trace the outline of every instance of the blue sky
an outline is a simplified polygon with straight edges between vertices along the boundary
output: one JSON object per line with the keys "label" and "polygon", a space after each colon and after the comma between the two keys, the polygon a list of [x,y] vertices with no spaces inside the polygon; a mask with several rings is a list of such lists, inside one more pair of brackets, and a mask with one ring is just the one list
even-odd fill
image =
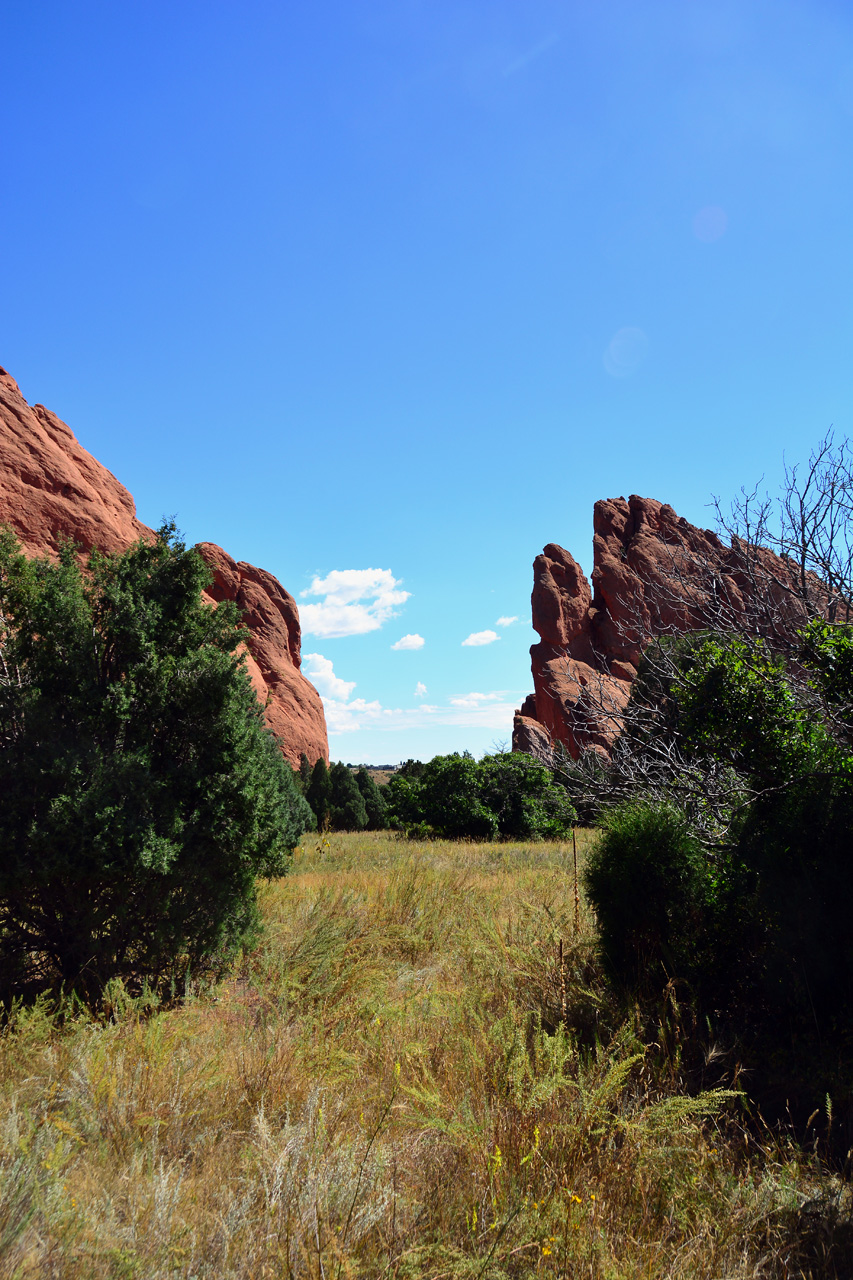
{"label": "blue sky", "polygon": [[301,604],[307,667],[328,699],[331,757],[378,763],[466,748],[478,754],[510,738],[512,711],[529,687],[531,561],[547,541],[561,542],[589,569],[594,499],[635,492],[669,502],[692,522],[708,524],[711,493],[730,499],[743,482],[778,483],[782,456],[801,458],[829,426],[853,435],[853,11],[846,2],[555,0],[365,0],[307,6],[261,0],[180,0],[112,3],[0,0],[3,37],[0,357],[29,400],[48,404],[129,488],[146,523],[174,513],[189,540],[207,539],[275,573]]}

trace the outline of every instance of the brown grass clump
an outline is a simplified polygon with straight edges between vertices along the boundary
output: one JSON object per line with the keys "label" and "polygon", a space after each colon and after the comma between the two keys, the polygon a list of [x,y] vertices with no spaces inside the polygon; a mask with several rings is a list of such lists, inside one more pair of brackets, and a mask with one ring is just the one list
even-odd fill
{"label": "brown grass clump", "polygon": [[218,989],[165,1010],[126,1000],[116,989],[109,1021],[41,1005],[13,1013],[0,1041],[0,1276],[80,1278],[345,1278],[654,1277],[849,1276],[849,1191],[792,1147],[748,1136],[737,1092],[719,1087],[691,1097],[680,1086],[677,1053],[642,1043],[633,1021],[620,1022],[597,971],[590,922],[582,908],[576,933],[571,847],[408,843],[380,833],[306,838],[290,877],[262,888],[265,940]]}

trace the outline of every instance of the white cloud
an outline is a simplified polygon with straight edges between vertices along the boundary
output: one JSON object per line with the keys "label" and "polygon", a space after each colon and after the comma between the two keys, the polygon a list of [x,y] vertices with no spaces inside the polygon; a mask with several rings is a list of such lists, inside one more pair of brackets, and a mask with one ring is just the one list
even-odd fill
{"label": "white cloud", "polygon": [[332,699],[324,699],[324,710],[329,734],[350,732],[365,728],[375,727],[386,713],[378,701],[367,702],[363,699],[356,699],[349,703]]}
{"label": "white cloud", "polygon": [[332,738],[361,730],[417,729],[429,725],[488,729],[505,736],[511,733],[514,710],[525,696],[526,690],[475,692],[452,695],[444,705],[426,704],[427,686],[418,680],[414,693],[417,704],[407,707],[385,707],[377,700],[350,697],[357,682],[344,680],[335,674],[332,661],[318,653],[304,655],[303,672],[317,687],[323,701],[328,732]]}
{"label": "white cloud", "polygon": [[312,653],[304,656],[302,671],[315,686],[322,697],[346,702],[356,685],[355,681],[350,682],[341,679],[334,674],[332,661],[320,654]]}
{"label": "white cloud", "polygon": [[368,702],[363,699],[355,699],[350,702],[323,700],[330,735],[339,735],[360,730],[375,729],[379,730],[416,729],[428,724],[464,728],[485,728],[507,736],[511,733],[514,711],[524,696],[525,690],[467,694],[452,697],[447,705],[423,704],[408,708],[385,708],[377,701]]}
{"label": "white cloud", "polygon": [[490,644],[500,639],[498,635],[494,630],[487,630],[473,633],[461,642],[463,646],[481,646]]}
{"label": "white cloud", "polygon": [[498,692],[494,692],[486,694],[477,692],[473,692],[465,695],[451,696],[450,703],[454,706],[465,708],[475,708],[485,702],[498,700],[503,696]]}
{"label": "white cloud", "polygon": [[312,634],[326,638],[332,638],[362,634],[378,629],[395,614],[396,606],[401,605],[410,597],[410,593],[399,589],[400,583],[388,569],[348,569],[331,571],[325,578],[314,578],[310,587],[300,593],[302,598],[314,596],[323,598],[320,603],[303,604],[300,608],[300,621],[303,634]]}
{"label": "white cloud", "polygon": [[502,616],[497,619],[496,625],[503,628],[507,627],[518,621],[518,616]]}
{"label": "white cloud", "polygon": [[423,647],[425,643],[424,638],[417,634],[407,634],[390,646],[394,650],[417,650]]}

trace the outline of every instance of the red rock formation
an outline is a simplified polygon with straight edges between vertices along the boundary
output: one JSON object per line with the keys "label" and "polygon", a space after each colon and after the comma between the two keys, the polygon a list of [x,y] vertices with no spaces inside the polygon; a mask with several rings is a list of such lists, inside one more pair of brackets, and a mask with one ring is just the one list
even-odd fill
{"label": "red rock formation", "polygon": [[27,555],[55,554],[62,539],[72,539],[87,548],[96,545],[107,553],[117,552],[151,531],[136,519],[134,501],[126,489],[79,444],[66,424],[40,404],[29,407],[13,378],[0,367],[0,521],[13,527]]}
{"label": "red rock formation", "polygon": [[[67,425],[41,405],[28,406],[13,378],[0,367],[0,523],[13,527],[27,555],[55,555],[62,540],[71,538],[87,550],[94,546],[107,553],[120,552],[140,537],[154,537],[153,531],[137,519],[132,495],[80,445]],[[329,757],[324,711],[318,693],[300,671],[300,626],[295,600],[270,573],[245,563],[238,563],[212,543],[202,543],[198,548],[214,576],[208,595],[212,601],[235,600],[251,635],[246,665],[270,726],[290,762],[297,766],[303,750],[313,764],[319,756]]]}
{"label": "red rock formation", "polygon": [[243,562],[236,562],[215,544],[201,543],[197,547],[215,577],[207,592],[214,601],[234,600],[241,611],[244,623],[251,633],[248,669],[260,699],[266,706],[268,724],[281,743],[283,750],[293,764],[298,765],[300,752],[305,750],[312,764],[321,753],[328,759],[325,720],[321,701],[315,689],[301,673],[301,634],[297,607],[293,598],[270,573]]}
{"label": "red rock formation", "polygon": [[[744,572],[741,550],[729,548],[712,532],[692,526],[665,503],[634,496],[595,503],[592,588],[571,554],[552,543],[534,560],[533,625],[542,639],[530,648],[535,691],[515,715],[513,749],[540,754],[553,743],[562,743],[575,758],[587,746],[606,754],[619,730],[619,717],[627,701],[644,644],[653,636],[688,631],[707,624],[709,590],[718,590],[729,619],[747,618],[755,585]],[[787,567],[770,551],[760,551],[765,584],[785,579]],[[802,620],[790,615],[786,629]],[[785,607],[795,608],[786,596]]]}

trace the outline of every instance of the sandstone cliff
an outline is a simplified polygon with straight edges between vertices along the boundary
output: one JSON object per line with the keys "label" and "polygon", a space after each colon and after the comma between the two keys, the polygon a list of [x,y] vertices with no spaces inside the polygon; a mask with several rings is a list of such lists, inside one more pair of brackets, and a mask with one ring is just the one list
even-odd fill
{"label": "sandstone cliff", "polygon": [[[743,548],[726,546],[715,533],[693,526],[666,504],[635,496],[598,501],[594,509],[593,571],[591,585],[570,553],[553,543],[533,562],[532,622],[542,640],[530,648],[534,689],[515,716],[513,749],[539,754],[560,742],[576,757],[582,749],[591,748],[606,754],[619,730],[619,715],[627,701],[644,644],[653,636],[689,631],[708,624],[709,592],[718,592],[728,626],[753,617],[756,607],[756,576],[745,570]],[[775,586],[787,576],[789,567],[767,550],[752,552],[760,567],[761,590],[777,599],[776,622],[789,633],[802,619],[796,616],[796,601]],[[773,605],[773,600],[763,599],[761,607]]]}
{"label": "sandstone cliff", "polygon": [[[0,524],[11,525],[28,555],[55,555],[62,539],[72,539],[86,549],[96,546],[107,553],[120,552],[138,538],[153,536],[153,531],[137,520],[133,498],[114,476],[81,446],[67,425],[42,405],[28,405],[13,378],[0,367]],[[289,761],[296,766],[304,750],[312,763],[321,755],[328,759],[326,724],[320,695],[300,672],[300,626],[295,600],[270,573],[233,559],[213,543],[201,543],[198,548],[214,576],[208,595],[213,601],[235,600],[250,634],[247,668],[269,723]]]}

